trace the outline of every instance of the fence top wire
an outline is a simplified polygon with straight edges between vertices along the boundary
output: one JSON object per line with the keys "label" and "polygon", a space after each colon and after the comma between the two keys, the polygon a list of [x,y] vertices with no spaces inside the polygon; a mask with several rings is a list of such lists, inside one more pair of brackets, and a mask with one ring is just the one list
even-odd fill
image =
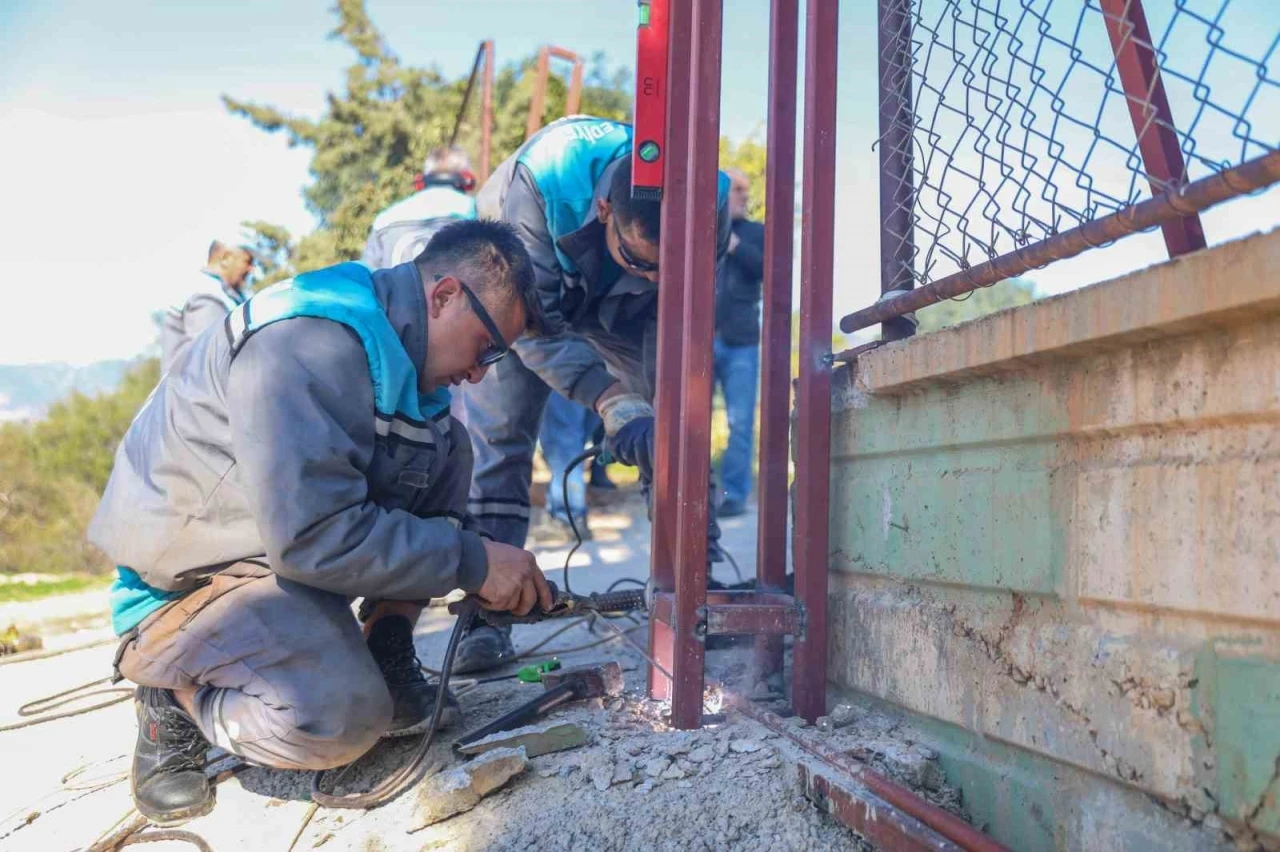
{"label": "fence top wire", "polygon": [[[899,193],[899,216],[886,219],[886,230],[917,283],[924,284],[1127,207],[1151,195],[1270,153],[1280,146],[1280,76],[1274,66],[1280,39],[1280,13],[1273,0],[1144,0],[1151,38],[1143,41],[1125,23],[1133,0],[881,0],[900,24],[882,46],[881,100],[891,119],[878,144],[896,146],[899,166],[912,175],[911,187]],[[1171,122],[1156,111],[1152,89],[1125,95],[1108,30],[1117,24],[1134,48],[1154,53],[1170,108]],[[1182,154],[1183,169],[1168,182],[1146,172],[1130,110],[1130,99],[1142,106],[1146,132],[1171,134]]]}

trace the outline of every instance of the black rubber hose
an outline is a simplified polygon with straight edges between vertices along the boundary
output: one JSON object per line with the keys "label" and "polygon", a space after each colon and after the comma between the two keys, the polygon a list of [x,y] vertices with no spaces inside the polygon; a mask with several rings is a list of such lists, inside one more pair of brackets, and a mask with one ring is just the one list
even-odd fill
{"label": "black rubber hose", "polygon": [[573,595],[569,580],[569,571],[571,559],[584,542],[576,522],[573,511],[567,507],[569,477],[573,470],[588,460],[597,457],[602,454],[603,450],[602,446],[594,446],[581,453],[569,462],[562,473],[562,493],[565,495],[567,514],[576,542],[569,552],[566,558],[563,571],[563,577],[565,593]]}
{"label": "black rubber hose", "polygon": [[325,770],[318,771],[312,778],[311,796],[314,802],[327,808],[372,809],[386,803],[417,782],[425,764],[442,714],[449,681],[460,638],[473,618],[478,605],[474,600],[470,600],[467,609],[459,613],[451,634],[443,659],[436,701],[426,734],[409,761],[368,792],[342,796],[326,793],[321,790]]}

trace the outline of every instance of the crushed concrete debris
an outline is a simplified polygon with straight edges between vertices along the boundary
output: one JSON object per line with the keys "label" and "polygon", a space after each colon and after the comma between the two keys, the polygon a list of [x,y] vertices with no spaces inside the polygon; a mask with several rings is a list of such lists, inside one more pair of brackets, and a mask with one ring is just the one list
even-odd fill
{"label": "crushed concrete debris", "polygon": [[523,748],[505,748],[491,750],[469,762],[431,777],[418,788],[411,831],[427,827],[473,808],[484,798],[524,771],[527,765],[527,757]]}
{"label": "crushed concrete debris", "polygon": [[459,748],[459,753],[470,756],[478,755],[497,748],[509,748],[524,747],[527,757],[531,758],[554,752],[575,748],[586,743],[588,738],[586,730],[579,725],[563,722],[549,722],[538,725],[533,725],[496,733]]}
{"label": "crushed concrete debris", "polygon": [[836,705],[832,710],[829,716],[835,727],[840,728],[845,727],[857,720],[864,713],[857,706],[849,704],[842,703]]}
{"label": "crushed concrete debris", "polygon": [[670,760],[665,757],[658,757],[647,762],[644,766],[644,771],[646,775],[652,778],[661,776],[670,766]]}

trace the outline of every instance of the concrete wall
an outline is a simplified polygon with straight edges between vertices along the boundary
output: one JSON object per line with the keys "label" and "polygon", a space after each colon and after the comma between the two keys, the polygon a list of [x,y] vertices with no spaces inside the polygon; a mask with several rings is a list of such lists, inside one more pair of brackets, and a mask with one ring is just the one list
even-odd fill
{"label": "concrete wall", "polygon": [[942,753],[949,780],[961,786],[974,821],[1016,849],[1197,850],[1280,846],[1280,242],[1279,232],[1239,241],[1093,287],[873,351],[836,375],[833,441],[830,656],[833,686],[869,703],[905,713]]}

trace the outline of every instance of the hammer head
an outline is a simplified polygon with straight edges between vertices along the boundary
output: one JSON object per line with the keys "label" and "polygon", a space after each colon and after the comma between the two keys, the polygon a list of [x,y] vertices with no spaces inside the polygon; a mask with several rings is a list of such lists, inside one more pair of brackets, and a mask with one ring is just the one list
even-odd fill
{"label": "hammer head", "polygon": [[624,687],[622,672],[619,663],[614,660],[603,664],[563,669],[545,673],[542,678],[545,689],[549,690],[564,684],[571,684],[575,699],[580,700],[601,697],[609,697],[621,694]]}

